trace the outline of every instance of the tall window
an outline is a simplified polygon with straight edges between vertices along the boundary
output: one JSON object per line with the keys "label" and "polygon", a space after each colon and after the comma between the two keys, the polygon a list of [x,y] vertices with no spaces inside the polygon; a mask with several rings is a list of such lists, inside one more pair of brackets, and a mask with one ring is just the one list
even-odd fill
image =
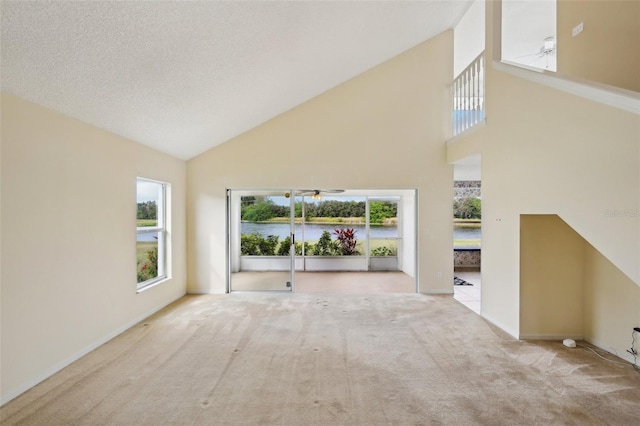
{"label": "tall window", "polygon": [[137,258],[137,286],[138,290],[166,278],[166,252],[166,235],[167,231],[166,216],[166,184],[160,182],[137,178],[137,248],[136,252]]}

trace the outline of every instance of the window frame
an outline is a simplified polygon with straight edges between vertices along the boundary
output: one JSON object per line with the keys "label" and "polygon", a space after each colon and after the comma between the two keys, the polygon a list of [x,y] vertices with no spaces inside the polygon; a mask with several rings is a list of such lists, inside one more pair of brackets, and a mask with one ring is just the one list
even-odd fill
{"label": "window frame", "polygon": [[169,189],[169,184],[165,182],[141,177],[137,177],[136,182],[136,210],[138,202],[138,182],[145,182],[160,185],[159,195],[156,206],[156,216],[157,222],[155,226],[138,227],[136,221],[136,244],[137,246],[138,236],[144,234],[157,234],[158,238],[157,273],[156,277],[137,283],[137,291],[138,293],[168,279],[169,278],[168,269],[168,224],[167,197]]}

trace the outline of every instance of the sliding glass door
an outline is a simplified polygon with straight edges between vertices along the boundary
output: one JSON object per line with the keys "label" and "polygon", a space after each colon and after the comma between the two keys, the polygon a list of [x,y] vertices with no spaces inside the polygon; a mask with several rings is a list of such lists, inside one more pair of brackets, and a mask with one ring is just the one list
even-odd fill
{"label": "sliding glass door", "polygon": [[[228,190],[228,287],[230,291],[331,292],[349,291],[348,286],[360,283],[366,278],[360,273],[375,272],[392,272],[396,274],[369,275],[365,280],[395,280],[399,273],[408,276],[401,281],[416,280],[416,190],[283,190]],[[401,288],[392,283],[369,288],[386,288],[389,292]],[[353,290],[366,290],[363,284]]]}
{"label": "sliding glass door", "polygon": [[400,197],[397,196],[393,197],[367,197],[368,259],[370,271],[391,271],[400,269],[398,260],[401,256],[402,248],[401,229],[402,223],[400,214],[398,214]]}
{"label": "sliding glass door", "polygon": [[229,190],[228,201],[229,236],[228,240],[229,266],[229,291],[292,291],[294,286],[295,238],[293,231],[293,218],[295,211],[295,200],[290,190],[271,191],[257,190],[252,191]]}

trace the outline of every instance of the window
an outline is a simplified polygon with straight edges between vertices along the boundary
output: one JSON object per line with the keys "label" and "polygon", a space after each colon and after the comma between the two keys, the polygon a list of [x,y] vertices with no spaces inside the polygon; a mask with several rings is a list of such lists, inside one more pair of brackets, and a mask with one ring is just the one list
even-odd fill
{"label": "window", "polygon": [[166,267],[167,263],[166,256],[167,225],[166,220],[166,184],[159,182],[137,178],[137,237],[136,246],[137,268],[137,290],[142,289],[167,277]]}

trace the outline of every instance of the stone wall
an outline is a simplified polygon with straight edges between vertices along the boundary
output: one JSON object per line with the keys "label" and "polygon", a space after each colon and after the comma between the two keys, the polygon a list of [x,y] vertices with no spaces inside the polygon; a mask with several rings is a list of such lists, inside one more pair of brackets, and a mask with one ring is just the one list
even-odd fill
{"label": "stone wall", "polygon": [[461,248],[463,249],[456,248],[454,251],[454,270],[480,270],[481,264],[481,249],[477,248]]}
{"label": "stone wall", "polygon": [[477,198],[481,197],[481,181],[454,181],[454,199],[467,198]]}

